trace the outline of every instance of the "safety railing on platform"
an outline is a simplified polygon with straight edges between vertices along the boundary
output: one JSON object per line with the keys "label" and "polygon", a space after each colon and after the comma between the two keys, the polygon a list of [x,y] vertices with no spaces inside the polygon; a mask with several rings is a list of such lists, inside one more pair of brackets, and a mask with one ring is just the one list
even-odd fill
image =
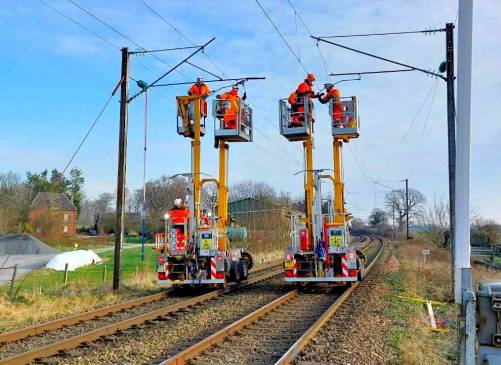
{"label": "safety railing on platform", "polygon": [[213,102],[214,132],[216,140],[221,139],[231,142],[251,142],[253,139],[253,120],[252,109],[247,104],[242,101],[235,102],[231,100],[216,98]]}

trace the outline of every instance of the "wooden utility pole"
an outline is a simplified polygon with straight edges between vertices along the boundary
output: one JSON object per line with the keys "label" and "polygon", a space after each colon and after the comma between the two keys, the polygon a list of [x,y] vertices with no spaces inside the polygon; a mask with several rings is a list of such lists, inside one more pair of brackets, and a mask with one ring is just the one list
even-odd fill
{"label": "wooden utility pole", "polygon": [[[454,23],[446,23],[446,64],[447,100],[448,137],[448,161],[449,183],[449,214],[450,228],[451,258],[451,262],[455,263],[455,236],[454,232],[455,228],[455,183],[456,143],[455,105],[455,89],[454,85],[455,81],[454,58]],[[451,264],[451,273],[452,281],[454,284],[454,266]]]}
{"label": "wooden utility pole", "polygon": [[117,291],[120,287],[121,261],[121,249],[124,236],[124,219],[125,197],[126,173],[127,132],[128,126],[128,89],[129,67],[129,50],[125,46],[122,50],[121,82],[120,111],[119,144],[118,149],[117,195],[116,204],[116,220],[115,241],[114,260],[113,283],[113,289]]}
{"label": "wooden utility pole", "polygon": [[409,196],[408,183],[408,179],[405,179],[406,200],[406,239],[408,240],[410,239],[409,232]]}

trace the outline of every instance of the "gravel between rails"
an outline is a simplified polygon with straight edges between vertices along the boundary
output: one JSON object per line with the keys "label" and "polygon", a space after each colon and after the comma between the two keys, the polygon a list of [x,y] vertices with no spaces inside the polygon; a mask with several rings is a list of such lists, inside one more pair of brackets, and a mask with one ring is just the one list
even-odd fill
{"label": "gravel between rails", "polygon": [[63,354],[42,360],[42,363],[55,364],[142,364],[157,363],[213,333],[239,318],[274,300],[287,291],[288,287],[279,278],[258,283],[241,290],[234,291],[217,298],[155,320],[106,337],[75,349],[69,350]]}
{"label": "gravel between rails", "polygon": [[300,365],[329,364],[388,364],[392,363],[390,352],[387,342],[390,321],[384,314],[386,307],[385,296],[389,295],[389,289],[383,279],[386,269],[389,251],[385,250],[373,269],[366,278],[355,290],[350,297],[316,335],[305,349],[296,358],[295,364]]}
{"label": "gravel between rails", "polygon": [[321,288],[309,293],[302,293],[269,313],[255,322],[243,328],[236,334],[227,338],[224,342],[207,350],[187,363],[192,365],[203,364],[274,364],[289,348],[342,293],[343,288],[335,288],[335,290],[330,289],[328,293],[323,293]]}

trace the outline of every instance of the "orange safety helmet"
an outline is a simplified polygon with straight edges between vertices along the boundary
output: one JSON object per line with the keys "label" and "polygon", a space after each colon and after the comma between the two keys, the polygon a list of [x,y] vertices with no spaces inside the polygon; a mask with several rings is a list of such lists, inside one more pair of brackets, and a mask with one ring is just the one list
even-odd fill
{"label": "orange safety helmet", "polygon": [[307,80],[311,82],[314,81],[316,81],[315,75],[311,73],[308,73],[306,79]]}

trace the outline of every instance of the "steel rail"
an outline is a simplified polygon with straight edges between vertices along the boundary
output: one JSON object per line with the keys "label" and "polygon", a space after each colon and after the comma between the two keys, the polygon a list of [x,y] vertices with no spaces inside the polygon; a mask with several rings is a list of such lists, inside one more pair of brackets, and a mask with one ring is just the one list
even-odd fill
{"label": "steel rail", "polygon": [[[222,343],[228,337],[234,334],[246,326],[256,321],[285,303],[292,300],[298,296],[298,290],[294,289],[281,297],[240,319],[182,351],[160,363],[162,365],[182,365],[196,357],[201,353],[213,346]],[[357,281],[341,295],[329,308],[308,330],[282,357],[276,364],[287,364],[289,360],[294,358],[297,353],[299,353],[309,341],[324,324],[349,297],[359,284]],[[373,259],[365,272],[369,272],[382,253],[384,246],[382,239],[381,241],[382,245],[378,253]],[[373,239],[369,237],[371,242],[361,250],[364,251],[372,247]]]}
{"label": "steel rail", "polygon": [[[108,306],[62,318],[44,322],[27,327],[25,327],[0,334],[0,344],[10,343],[15,341],[67,326],[72,325],[88,320],[99,318],[125,310],[134,308],[142,305],[151,303],[165,299],[171,296],[173,292],[172,288],[165,291],[147,296],[138,298],[123,302],[114,304]],[[254,274],[270,269],[280,264],[274,263],[269,265],[261,265],[250,272]]]}
{"label": "steel rail", "polygon": [[97,318],[116,313],[126,309],[130,309],[141,305],[150,303],[164,299],[170,296],[172,289],[164,292],[155,294],[145,297],[139,298],[124,302],[108,306],[98,309],[42,323],[4,333],[0,335],[0,343],[4,344],[16,341],[25,338],[41,334],[45,332],[58,329],[70,325],[76,324],[83,321]]}
{"label": "steel rail", "polygon": [[205,350],[224,341],[226,337],[230,336],[249,324],[256,321],[286,302],[287,302],[298,296],[298,290],[294,289],[264,306],[240,319],[228,326],[220,330],[199,342],[180,352],[174,356],[160,363],[160,365],[183,365],[188,360],[192,359]]}
{"label": "steel rail", "polygon": [[[310,341],[345,302],[351,295],[361,282],[355,282],[321,315],[318,319],[282,356],[274,365],[282,365],[291,364],[300,352],[308,345]],[[375,238],[381,241],[381,248],[377,254],[366,269],[366,274],[370,271],[381,255],[384,248],[384,241],[379,238]]]}
{"label": "steel rail", "polygon": [[[11,356],[0,360],[0,364],[27,364],[37,359],[49,357],[63,350],[67,350],[78,346],[83,343],[93,341],[97,339],[131,327],[175,312],[180,310],[221,296],[227,293],[274,277],[283,273],[283,268],[281,267],[252,278],[240,284],[232,283],[225,289],[220,289],[201,295],[149,312],[133,317],[90,331],[29,351]],[[274,267],[270,265],[269,267],[263,268],[259,271],[265,271]]]}

